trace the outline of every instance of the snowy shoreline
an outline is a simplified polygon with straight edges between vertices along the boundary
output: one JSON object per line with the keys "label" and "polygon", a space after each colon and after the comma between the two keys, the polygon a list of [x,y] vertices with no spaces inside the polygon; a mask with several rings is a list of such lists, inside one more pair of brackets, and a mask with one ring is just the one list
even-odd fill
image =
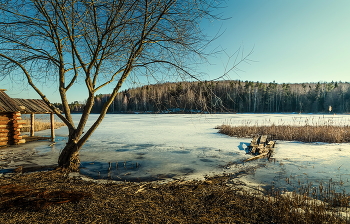
{"label": "snowy shoreline", "polygon": [[[265,159],[243,163],[241,162],[250,157],[244,150],[249,143],[251,139],[229,137],[218,133],[214,126],[229,122],[239,124],[247,120],[253,123],[263,123],[267,120],[278,122],[280,121],[291,122],[296,119],[332,119],[337,122],[349,119],[350,115],[314,115],[284,114],[219,114],[201,115],[179,114],[144,114],[140,115],[130,114],[108,114],[103,122],[83,148],[80,154],[84,168],[81,173],[100,179],[125,180],[159,179],[202,179],[206,176],[233,174],[248,170],[255,170],[245,175],[244,180],[249,183],[264,186],[273,185],[290,190],[297,186],[300,181],[315,184],[331,180],[336,184],[341,184],[341,188],[350,193],[350,165],[347,161],[350,156],[350,143],[337,144],[289,142],[277,141],[275,152],[270,162]],[[56,130],[56,144],[49,147],[49,142],[38,142],[36,146],[23,145],[26,152],[33,153],[28,161],[15,159],[10,163],[13,167],[19,165],[56,165],[59,151],[65,146],[65,136],[68,130],[64,127]],[[50,131],[40,131],[37,135],[47,136]],[[80,115],[76,114],[73,119],[78,120]],[[95,119],[97,115],[92,114],[90,118]],[[3,160],[1,166],[6,167]],[[88,125],[93,124],[91,119]]]}

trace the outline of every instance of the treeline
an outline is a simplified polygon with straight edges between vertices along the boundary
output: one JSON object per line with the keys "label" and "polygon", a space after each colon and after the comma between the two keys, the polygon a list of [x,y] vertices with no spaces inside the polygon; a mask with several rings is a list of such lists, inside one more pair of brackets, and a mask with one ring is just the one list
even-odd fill
{"label": "treeline", "polygon": [[[81,102],[77,101],[75,101],[69,104],[69,109],[70,107],[71,112],[76,113],[81,113],[83,111],[85,104]],[[53,103],[54,106],[58,108],[62,111],[63,111],[63,108],[61,103]]]}
{"label": "treeline", "polygon": [[[278,84],[274,82],[268,83],[244,81],[219,81],[187,82],[169,83],[141,86],[143,87],[129,89],[119,93],[109,109],[109,113],[130,113],[134,112],[149,113],[167,113],[180,112],[193,113],[208,112],[212,113],[219,112],[260,113],[289,112],[314,113],[323,113],[331,111],[335,113],[345,113],[350,112],[350,83],[339,82],[321,83],[283,84]],[[96,96],[93,112],[99,113],[103,105],[109,98],[109,94],[101,94]],[[73,109],[82,111],[83,105],[71,104]]]}

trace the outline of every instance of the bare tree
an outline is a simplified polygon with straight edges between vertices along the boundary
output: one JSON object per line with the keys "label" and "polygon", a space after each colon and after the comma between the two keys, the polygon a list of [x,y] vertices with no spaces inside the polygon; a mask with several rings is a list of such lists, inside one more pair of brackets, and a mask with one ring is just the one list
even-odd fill
{"label": "bare tree", "polygon": [[[60,119],[67,125],[69,132],[68,142],[59,157],[58,166],[70,170],[77,170],[80,164],[79,152],[83,145],[102,121],[109,107],[128,76],[138,77],[145,74],[155,76],[160,73],[183,74],[191,76],[191,66],[200,61],[204,54],[204,46],[208,43],[200,28],[201,19],[207,17],[215,18],[211,11],[216,7],[216,1],[199,0],[26,0],[0,0],[0,56],[1,76],[9,75],[16,76],[22,75],[28,83],[55,112]],[[68,103],[67,92],[77,83],[84,83],[88,93],[85,107],[80,120],[76,125],[73,121]],[[93,105],[96,92],[107,85],[113,85],[113,89],[99,116],[90,128],[84,130]],[[64,110],[63,113],[57,110],[45,95],[39,84],[48,80],[55,80]]]}

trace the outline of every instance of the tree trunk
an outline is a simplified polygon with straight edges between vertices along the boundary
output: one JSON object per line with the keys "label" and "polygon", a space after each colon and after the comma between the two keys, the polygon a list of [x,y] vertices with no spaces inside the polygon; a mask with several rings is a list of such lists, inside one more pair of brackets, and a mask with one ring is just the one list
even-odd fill
{"label": "tree trunk", "polygon": [[69,171],[76,172],[79,170],[80,162],[79,156],[79,152],[82,146],[83,145],[79,145],[71,138],[69,138],[69,140],[65,147],[62,151],[59,157],[58,162],[58,166]]}

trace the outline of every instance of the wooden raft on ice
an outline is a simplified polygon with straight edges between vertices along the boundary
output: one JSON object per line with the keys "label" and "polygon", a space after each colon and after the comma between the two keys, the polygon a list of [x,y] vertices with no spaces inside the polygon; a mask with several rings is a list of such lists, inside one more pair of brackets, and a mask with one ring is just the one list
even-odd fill
{"label": "wooden raft on ice", "polygon": [[270,140],[268,139],[268,135],[258,135],[253,138],[250,145],[248,147],[248,152],[256,156],[253,157],[245,160],[245,162],[261,158],[265,157],[270,158],[272,154],[274,146],[275,146],[275,141]]}

